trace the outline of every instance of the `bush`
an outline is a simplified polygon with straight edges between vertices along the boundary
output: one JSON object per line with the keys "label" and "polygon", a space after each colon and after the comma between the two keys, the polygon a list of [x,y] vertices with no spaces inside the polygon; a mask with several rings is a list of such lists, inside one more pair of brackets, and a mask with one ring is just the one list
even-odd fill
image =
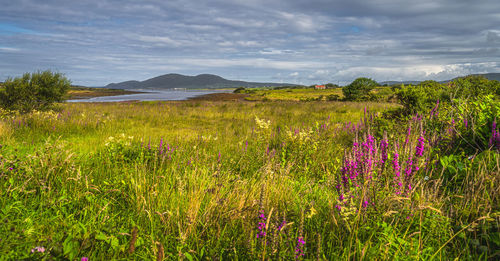
{"label": "bush", "polygon": [[362,77],[355,80],[350,84],[342,88],[343,94],[345,98],[345,100],[352,101],[356,101],[369,100],[370,98],[370,91],[377,86],[378,86],[378,83],[371,79]]}
{"label": "bush", "polygon": [[28,112],[34,110],[44,110],[48,109],[56,102],[60,102],[64,101],[64,97],[70,86],[70,81],[60,73],[54,73],[49,70],[41,72],[26,73],[21,77],[17,77],[13,79],[10,78],[5,81],[3,90],[0,90],[0,106],[6,109],[13,110],[17,110],[23,112]]}
{"label": "bush", "polygon": [[447,99],[445,94],[448,93],[444,90],[444,86],[435,81],[429,80],[421,83],[416,86],[410,85],[406,86],[402,86],[399,90],[396,90],[396,96],[400,104],[403,105],[403,109],[406,114],[413,114],[417,112],[423,112],[429,110],[436,105],[438,99],[442,101]]}
{"label": "bush", "polygon": [[450,83],[450,88],[452,88],[457,98],[475,98],[479,96],[484,95],[493,94],[500,95],[500,82],[495,80],[489,80],[483,76],[477,75],[470,75],[465,77],[459,78]]}
{"label": "bush", "polygon": [[243,93],[246,89],[243,87],[239,87],[232,92],[234,93]]}

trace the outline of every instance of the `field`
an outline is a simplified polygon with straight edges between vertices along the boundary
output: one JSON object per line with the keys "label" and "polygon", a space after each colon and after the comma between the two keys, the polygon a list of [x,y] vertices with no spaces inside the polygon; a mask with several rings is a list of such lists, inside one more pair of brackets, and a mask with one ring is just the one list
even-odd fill
{"label": "field", "polygon": [[[491,122],[483,123],[473,115],[487,115],[471,107],[468,114],[454,115],[453,122],[448,117],[449,108],[409,117],[391,117],[401,106],[395,103],[326,101],[328,95],[341,95],[341,89],[323,90],[262,90],[225,100],[217,98],[175,102],[144,102],[60,104],[55,111],[21,114],[2,111],[0,126],[0,203],[2,222],[0,226],[0,259],[88,259],[243,260],[420,260],[493,260],[499,257],[500,186],[498,149],[494,145],[474,151],[457,150],[469,131],[481,128],[492,129]],[[493,106],[498,106],[497,100],[489,100]]]}

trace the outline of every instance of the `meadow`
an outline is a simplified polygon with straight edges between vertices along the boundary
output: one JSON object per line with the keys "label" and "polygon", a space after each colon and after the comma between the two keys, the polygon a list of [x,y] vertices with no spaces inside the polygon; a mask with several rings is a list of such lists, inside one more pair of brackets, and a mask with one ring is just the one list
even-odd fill
{"label": "meadow", "polygon": [[438,103],[431,111],[403,116],[397,113],[403,106],[394,103],[329,101],[316,99],[321,95],[341,94],[340,89],[317,92],[310,90],[262,90],[250,95],[250,101],[213,101],[86,103],[59,104],[56,110],[23,114],[1,111],[0,131],[0,205],[2,216],[0,228],[0,260],[35,259],[100,260],[104,259],[211,260],[493,260],[500,256],[500,193],[499,160],[500,136],[496,122],[499,104],[497,98],[487,95],[480,103],[466,102],[448,105]]}

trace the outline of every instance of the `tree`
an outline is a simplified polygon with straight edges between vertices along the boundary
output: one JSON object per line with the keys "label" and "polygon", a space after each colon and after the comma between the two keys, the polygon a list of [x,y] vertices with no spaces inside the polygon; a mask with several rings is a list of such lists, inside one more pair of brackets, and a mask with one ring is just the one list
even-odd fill
{"label": "tree", "polygon": [[342,90],[345,100],[354,101],[368,100],[370,97],[370,92],[374,87],[379,86],[377,82],[369,78],[367,78],[361,77],[356,79],[351,83],[348,85],[343,87]]}
{"label": "tree", "polygon": [[0,90],[0,106],[6,109],[17,110],[24,112],[28,112],[34,110],[43,110],[48,109],[56,102],[60,102],[64,101],[64,97],[70,86],[71,82],[62,73],[54,73],[49,70],[48,71],[29,73],[25,73],[22,77],[10,78],[5,81],[3,85],[3,90]]}

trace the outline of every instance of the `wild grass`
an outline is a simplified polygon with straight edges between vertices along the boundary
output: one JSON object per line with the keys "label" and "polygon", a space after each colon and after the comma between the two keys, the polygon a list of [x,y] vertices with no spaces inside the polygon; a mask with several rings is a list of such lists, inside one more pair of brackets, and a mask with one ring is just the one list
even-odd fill
{"label": "wild grass", "polygon": [[[393,164],[397,151],[402,174],[408,168],[426,124],[426,119],[401,122],[392,126],[386,136],[376,128],[377,115],[396,105],[380,103],[318,102],[218,102],[189,101],[92,104],[63,104],[57,112],[36,112],[24,115],[12,114],[3,116],[1,121],[0,156],[0,203],[2,214],[0,229],[0,254],[4,259],[47,258],[133,259],[244,260],[269,259],[366,260],[379,259],[472,260],[497,258],[499,242],[499,157],[497,151],[489,150],[475,156],[474,161],[463,167],[458,178],[454,178],[451,168],[442,168],[431,145],[433,135],[429,130],[425,135],[425,148],[421,156],[416,157],[409,178],[401,177],[403,189],[393,181],[396,171]],[[382,163],[382,139],[388,142],[386,161]],[[348,171],[351,162],[365,166]],[[408,135],[407,129],[410,123],[415,127]]]}

